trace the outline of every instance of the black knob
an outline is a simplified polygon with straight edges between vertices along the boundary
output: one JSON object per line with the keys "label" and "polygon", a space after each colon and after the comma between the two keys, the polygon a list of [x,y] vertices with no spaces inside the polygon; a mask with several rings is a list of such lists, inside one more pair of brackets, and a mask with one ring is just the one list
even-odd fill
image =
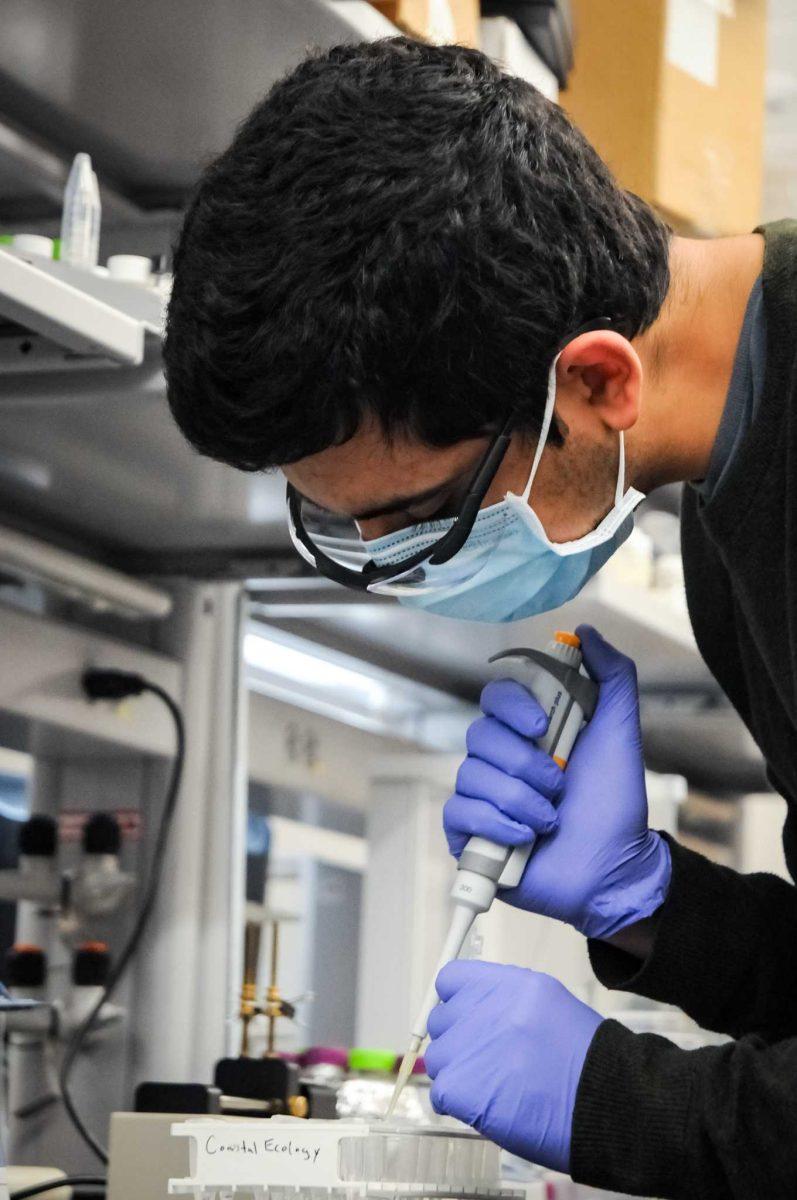
{"label": "black knob", "polygon": [[22,855],[33,857],[54,857],[57,849],[58,831],[57,821],[52,817],[44,815],[37,815],[30,818],[21,825],[19,835],[19,850]]}
{"label": "black knob", "polygon": [[46,981],[47,969],[46,955],[42,949],[34,945],[20,943],[13,946],[6,954],[6,979],[9,987],[24,989],[43,987]]}
{"label": "black knob", "polygon": [[72,982],[77,986],[104,986],[107,980],[110,968],[110,957],[107,945],[102,942],[93,941],[84,943],[76,949],[73,960],[72,975]]}
{"label": "black knob", "polygon": [[121,842],[121,832],[119,822],[113,815],[106,813],[96,813],[86,823],[83,833],[83,849],[86,854],[118,854]]}

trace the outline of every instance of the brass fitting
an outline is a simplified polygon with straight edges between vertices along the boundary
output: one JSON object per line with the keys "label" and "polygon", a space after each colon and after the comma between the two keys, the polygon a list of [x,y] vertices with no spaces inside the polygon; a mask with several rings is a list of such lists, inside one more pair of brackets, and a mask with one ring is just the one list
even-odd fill
{"label": "brass fitting", "polygon": [[309,1104],[306,1097],[301,1095],[294,1095],[288,1097],[287,1103],[289,1115],[303,1119],[308,1117],[309,1111]]}
{"label": "brass fitting", "polygon": [[282,1000],[278,986],[272,984],[267,988],[265,998],[265,1004],[262,1010],[267,1017],[272,1018],[277,1018],[283,1015],[283,1009]]}
{"label": "brass fitting", "polygon": [[256,1001],[256,984],[245,982],[242,986],[241,991],[239,1014],[241,1019],[250,1018],[258,1012]]}

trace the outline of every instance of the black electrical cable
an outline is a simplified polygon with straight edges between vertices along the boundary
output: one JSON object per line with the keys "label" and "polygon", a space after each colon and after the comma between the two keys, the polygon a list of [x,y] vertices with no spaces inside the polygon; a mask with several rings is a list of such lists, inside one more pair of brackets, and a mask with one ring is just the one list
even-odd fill
{"label": "black electrical cable", "polygon": [[84,1176],[68,1176],[54,1179],[19,1189],[10,1193],[10,1200],[27,1200],[47,1192],[56,1190],[63,1187],[78,1187],[107,1188],[107,1181],[104,1177]]}
{"label": "black electrical cable", "polygon": [[175,726],[176,747],[165,800],[144,895],[127,942],[113,964],[102,992],[87,1016],[73,1034],[65,1049],[59,1075],[59,1085],[65,1109],[75,1129],[101,1162],[108,1164],[108,1151],[85,1125],[69,1092],[69,1078],[84,1041],[93,1027],[102,1008],[110,998],[139,946],[156,899],[161,877],[170,828],[178,797],[185,754],[185,732],[182,714],[177,704],[164,689],[140,676],[115,671],[95,670],[84,673],[83,688],[90,699],[108,698],[113,699],[149,692],[159,698],[169,710]]}

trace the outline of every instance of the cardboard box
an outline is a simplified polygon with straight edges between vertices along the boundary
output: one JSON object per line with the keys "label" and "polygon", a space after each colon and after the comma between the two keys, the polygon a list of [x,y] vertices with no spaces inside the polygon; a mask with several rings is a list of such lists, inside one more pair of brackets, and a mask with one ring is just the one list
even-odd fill
{"label": "cardboard box", "polygon": [[372,4],[399,28],[413,36],[435,43],[447,43],[454,42],[474,47],[479,47],[480,0],[371,0]]}
{"label": "cardboard box", "polygon": [[560,101],[609,165],[622,185],[654,204],[680,231],[713,234],[749,232],[760,219],[762,179],[766,0],[573,0],[575,28],[575,68]]}

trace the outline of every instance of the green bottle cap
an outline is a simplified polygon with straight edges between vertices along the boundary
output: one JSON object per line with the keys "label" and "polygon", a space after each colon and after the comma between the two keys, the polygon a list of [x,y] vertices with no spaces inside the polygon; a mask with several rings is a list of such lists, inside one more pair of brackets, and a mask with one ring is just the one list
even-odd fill
{"label": "green bottle cap", "polygon": [[353,1071],[368,1071],[392,1074],[395,1066],[396,1056],[395,1051],[373,1048],[358,1047],[350,1049],[348,1060],[349,1069]]}

